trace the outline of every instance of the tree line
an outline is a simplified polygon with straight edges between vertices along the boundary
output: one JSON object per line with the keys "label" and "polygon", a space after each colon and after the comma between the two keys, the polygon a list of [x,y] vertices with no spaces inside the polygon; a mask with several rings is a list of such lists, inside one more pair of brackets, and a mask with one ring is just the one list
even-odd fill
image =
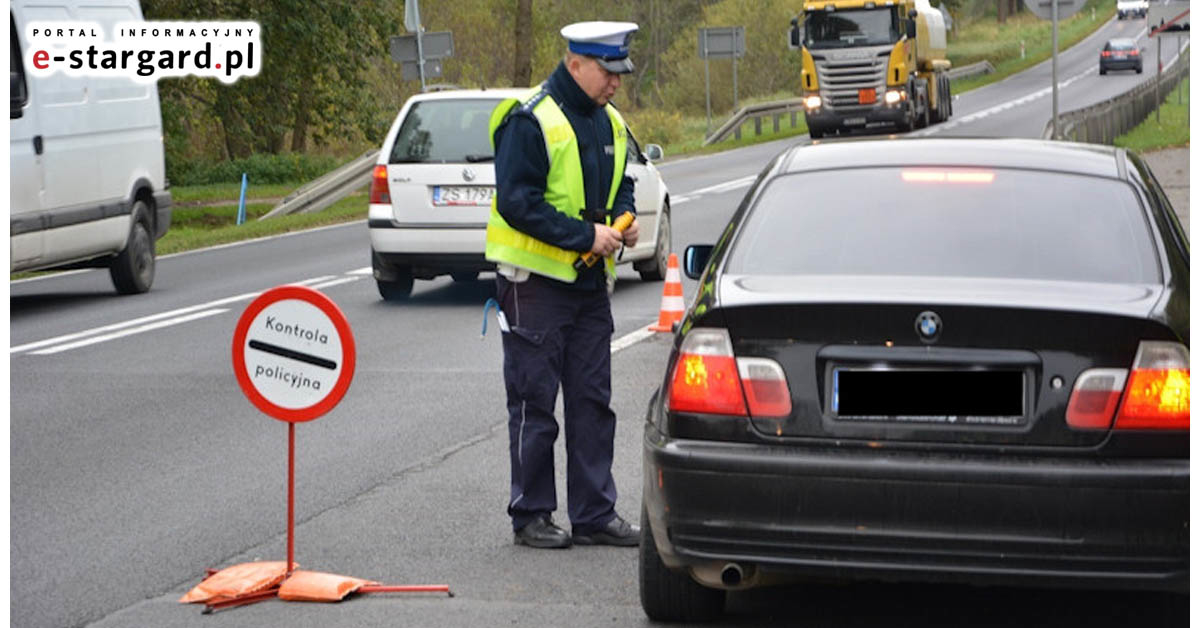
{"label": "tree line", "polygon": [[[419,81],[402,81],[400,65],[389,58],[388,39],[405,33],[402,0],[142,0],[147,20],[254,20],[261,25],[263,68],[259,75],[230,85],[195,77],[161,80],[160,87],[168,160],[243,158],[253,154],[295,152],[352,153],[378,144],[402,102],[420,90]],[[566,48],[558,30],[568,23],[586,20],[634,21],[641,25],[630,46],[637,71],[626,77],[616,101],[622,109],[698,113],[705,111],[704,61],[698,55],[699,27],[744,26],[747,52],[737,65],[737,91],[741,98],[798,90],[798,60],[786,45],[786,31],[800,4],[799,0],[581,0],[426,0],[420,8],[425,31],[451,31],[454,42],[454,55],[443,62],[444,76],[427,81],[466,88],[524,86],[539,82],[553,70]],[[714,111],[733,106],[733,62],[715,59],[708,64]],[[1010,9],[1018,0],[977,0]],[[954,10],[969,0],[943,0]]]}

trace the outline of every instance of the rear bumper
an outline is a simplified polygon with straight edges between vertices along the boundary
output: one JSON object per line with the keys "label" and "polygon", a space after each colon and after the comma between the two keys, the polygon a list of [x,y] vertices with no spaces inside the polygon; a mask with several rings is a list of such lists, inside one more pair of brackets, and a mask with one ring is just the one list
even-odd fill
{"label": "rear bumper", "polygon": [[433,254],[411,253],[385,253],[373,251],[372,262],[375,278],[387,281],[394,281],[397,269],[406,267],[416,279],[431,279],[440,275],[462,272],[476,272],[493,271],[497,268],[494,263],[487,261],[482,253],[441,253]]}
{"label": "rear bumper", "polygon": [[654,537],[665,564],[672,567],[710,568],[732,562],[752,566],[766,577],[944,581],[1023,586],[1188,590],[1188,460],[1087,460],[948,455],[670,440],[648,425],[644,448],[645,500]]}
{"label": "rear bumper", "polygon": [[1106,70],[1135,70],[1142,67],[1142,61],[1139,59],[1129,59],[1113,60],[1109,59],[1100,61],[1100,68]]}

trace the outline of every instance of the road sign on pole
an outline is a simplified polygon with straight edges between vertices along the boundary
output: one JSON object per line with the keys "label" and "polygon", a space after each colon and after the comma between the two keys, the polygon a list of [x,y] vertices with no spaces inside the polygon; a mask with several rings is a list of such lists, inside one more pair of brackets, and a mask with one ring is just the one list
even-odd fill
{"label": "road sign on pole", "polygon": [[745,55],[745,38],[743,25],[733,27],[722,27],[700,28],[698,32],[698,52],[700,57],[705,60],[706,108],[708,123],[707,129],[711,130],[711,99],[709,77],[709,58],[728,58],[733,60],[733,73],[734,107],[736,108],[738,98],[737,93],[737,80],[736,59]]}
{"label": "road sign on pole", "polygon": [[259,410],[288,424],[287,537],[287,568],[290,573],[294,562],[294,546],[295,424],[315,419],[334,407],[343,398],[353,376],[356,359],[355,345],[347,320],[335,303],[319,291],[304,286],[284,285],[268,290],[252,301],[241,316],[235,329],[232,348],[235,376],[244,393]]}
{"label": "road sign on pole", "polygon": [[286,285],[268,290],[251,302],[238,321],[233,340],[233,365],[237,381],[248,398],[261,411],[279,420],[293,423],[313,420],[332,409],[347,392],[355,367],[355,345],[348,323],[338,307],[322,293],[304,286]]}
{"label": "road sign on pole", "polygon": [[1072,16],[1084,6],[1086,0],[1024,0],[1025,6],[1038,17],[1052,21],[1052,118],[1053,127],[1052,139],[1060,139],[1058,120],[1058,24],[1060,20]]}
{"label": "road sign on pole", "polygon": [[[452,57],[454,50],[452,33],[448,31],[421,33],[421,52],[427,60]],[[416,34],[393,36],[389,39],[389,50],[391,58],[396,62],[417,61],[419,57]]]}

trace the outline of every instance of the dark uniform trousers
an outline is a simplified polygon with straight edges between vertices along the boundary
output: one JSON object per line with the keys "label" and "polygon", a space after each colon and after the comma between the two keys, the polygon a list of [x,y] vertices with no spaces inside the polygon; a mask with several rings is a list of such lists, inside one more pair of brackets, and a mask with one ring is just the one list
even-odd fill
{"label": "dark uniform trousers", "polygon": [[591,534],[615,518],[616,487],[611,472],[616,417],[611,408],[610,343],[614,328],[607,289],[580,290],[534,274],[527,281],[515,283],[497,274],[498,299],[511,331],[503,333],[504,371],[509,419],[512,486],[508,510],[516,530],[557,508],[554,465],[554,445],[559,429],[554,412],[560,383],[562,388],[566,439],[568,512],[574,533]]}

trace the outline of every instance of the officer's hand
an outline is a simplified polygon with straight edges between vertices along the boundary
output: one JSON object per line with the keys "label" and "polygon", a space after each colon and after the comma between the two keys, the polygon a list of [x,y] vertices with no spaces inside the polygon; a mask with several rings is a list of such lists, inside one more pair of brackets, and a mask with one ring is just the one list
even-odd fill
{"label": "officer's hand", "polygon": [[639,238],[639,224],[636,217],[633,222],[622,232],[624,245],[628,247],[635,247]]}
{"label": "officer's hand", "polygon": [[619,248],[621,244],[621,236],[620,232],[606,225],[593,223],[594,231],[594,238],[591,252],[603,256],[609,256]]}

